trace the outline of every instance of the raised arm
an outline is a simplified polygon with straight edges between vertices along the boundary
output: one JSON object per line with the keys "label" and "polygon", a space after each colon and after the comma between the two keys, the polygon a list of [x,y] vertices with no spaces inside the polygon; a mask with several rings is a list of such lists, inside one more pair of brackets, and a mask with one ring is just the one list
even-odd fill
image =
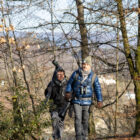
{"label": "raised arm", "polygon": [[46,102],[46,104],[51,97],[52,93],[52,82],[50,82],[45,90],[44,95],[45,93]]}

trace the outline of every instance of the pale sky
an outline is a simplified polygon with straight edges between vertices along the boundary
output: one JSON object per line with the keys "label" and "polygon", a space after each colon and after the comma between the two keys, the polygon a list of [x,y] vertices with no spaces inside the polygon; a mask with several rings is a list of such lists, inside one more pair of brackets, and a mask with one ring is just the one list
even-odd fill
{"label": "pale sky", "polygon": [[[42,5],[39,7],[35,6],[32,5],[36,2],[34,2],[29,6],[28,7],[29,3],[27,3],[19,1],[15,1],[13,2],[9,2],[10,8],[12,5],[12,9],[14,7],[15,10],[12,10],[12,13],[17,12],[17,14],[15,14],[10,17],[13,25],[14,25],[15,29],[17,30],[28,27],[37,26],[40,24],[43,24],[45,22],[49,22],[51,21],[51,17],[49,11],[47,11],[47,6]],[[56,5],[54,9],[54,13],[57,17],[59,17],[57,16],[62,17],[63,13],[67,8],[68,10],[68,0],[57,0],[55,4]],[[24,5],[27,5],[25,10],[23,11],[20,10],[24,7]],[[40,30],[36,31],[39,32],[43,32]],[[44,9],[40,8],[43,6],[44,6]],[[45,3],[47,3],[46,1]],[[19,12],[20,11],[20,14]]]}
{"label": "pale sky", "polygon": [[[13,1],[15,2],[9,2],[10,7],[12,6],[11,10],[12,9],[14,8],[14,10],[12,10],[12,13],[17,12],[19,13],[13,15],[10,17],[12,22],[12,23],[17,31],[25,31],[20,29],[30,27],[37,26],[40,24],[45,24],[48,22],[50,22],[51,17],[49,11],[47,11],[47,6],[45,6],[45,4],[40,5],[38,4],[40,7],[34,6],[32,5],[42,0],[35,0],[29,7],[29,3],[21,2]],[[69,3],[74,3],[73,6],[74,9],[75,7],[75,2],[72,0],[73,1],[67,0],[56,0],[55,6],[54,13],[57,17],[57,18],[61,18],[62,17],[64,12],[70,8]],[[128,32],[130,32],[131,36],[137,31],[136,26],[138,25],[134,24],[136,25],[130,26],[128,28]],[[45,26],[44,28],[36,30],[37,29],[29,30],[27,29],[26,31],[46,32],[48,32],[47,28]],[[133,20],[137,21],[137,16],[131,15],[135,18],[130,18],[132,19],[131,22],[127,23],[127,25],[132,24],[135,22]],[[69,26],[65,25],[64,29],[70,28],[70,24]],[[55,30],[55,32],[59,32],[60,31],[57,27]],[[93,3],[92,4],[96,2],[99,0],[95,0],[91,2]],[[24,7],[25,4],[26,8],[26,9],[22,11],[21,11]],[[129,0],[123,0],[127,3],[128,3]],[[92,0],[86,0],[87,3],[91,1]],[[135,2],[133,1],[131,4],[132,4]],[[72,19],[67,19],[68,21]],[[47,3],[47,0],[44,2]],[[93,29],[96,30],[96,27]],[[44,7],[44,9],[41,8]]]}

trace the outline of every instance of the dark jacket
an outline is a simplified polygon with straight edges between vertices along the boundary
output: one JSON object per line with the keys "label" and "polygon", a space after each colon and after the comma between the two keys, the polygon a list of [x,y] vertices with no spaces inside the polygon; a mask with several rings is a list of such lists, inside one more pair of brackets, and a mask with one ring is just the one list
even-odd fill
{"label": "dark jacket", "polygon": [[48,98],[53,100],[54,106],[55,104],[57,108],[60,109],[62,108],[65,102],[66,102],[64,97],[65,95],[65,90],[67,82],[66,77],[63,81],[53,80],[49,83],[45,91],[45,96],[47,101],[48,99]]}
{"label": "dark jacket", "polygon": [[[70,78],[67,85],[66,89],[66,93],[67,92],[73,93],[75,97],[73,98],[72,102],[76,104],[85,105],[91,105],[92,103],[93,89],[94,87],[94,92],[97,98],[97,101],[102,101],[102,97],[101,88],[97,75],[94,82],[92,86],[92,80],[93,74],[94,74],[92,70],[91,71],[88,76],[86,80],[82,83],[83,78],[82,74],[81,69],[79,69],[74,72],[73,73]],[[76,73],[79,73],[77,79],[75,79],[76,75]]]}

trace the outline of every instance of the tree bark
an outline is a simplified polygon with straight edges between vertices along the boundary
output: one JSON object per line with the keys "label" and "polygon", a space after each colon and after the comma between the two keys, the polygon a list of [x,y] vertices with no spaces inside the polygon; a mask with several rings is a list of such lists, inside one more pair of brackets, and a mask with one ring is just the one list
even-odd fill
{"label": "tree bark", "polygon": [[[128,38],[127,34],[125,18],[124,13],[123,7],[122,0],[116,0],[117,4],[118,11],[120,23],[121,29],[123,40],[124,49],[127,62],[128,62],[129,69],[132,80],[133,79],[135,92],[136,96],[136,113],[137,111],[136,120],[136,125],[134,135],[136,136],[140,136],[140,24],[139,26],[140,20],[140,14],[138,14],[138,37],[137,50],[135,52],[135,65],[134,63],[131,55],[129,41],[128,43]],[[140,6],[140,0],[138,0],[139,4],[139,8]]]}
{"label": "tree bark", "polygon": [[123,8],[122,0],[116,0],[117,2],[118,11],[120,23],[121,29],[123,40],[124,49],[125,53],[126,59],[128,63],[131,76],[133,79],[134,69],[134,65],[131,54],[130,49],[130,45],[129,45],[127,33],[126,26],[125,18]]}
{"label": "tree bark", "polygon": [[[136,121],[135,125],[136,123],[135,131],[134,135],[136,135],[140,136],[140,12],[138,12],[138,35],[137,50],[135,52],[135,58],[136,68],[135,72],[136,70],[134,77],[135,92],[136,94],[136,109],[137,113],[136,117]],[[140,9],[140,0],[138,0],[138,6]]]}
{"label": "tree bark", "polygon": [[88,41],[87,34],[87,30],[84,19],[84,7],[82,2],[80,1],[82,0],[76,0],[77,9],[78,17],[77,16],[78,24],[80,29],[81,41],[81,47],[82,57],[83,59],[89,55]]}

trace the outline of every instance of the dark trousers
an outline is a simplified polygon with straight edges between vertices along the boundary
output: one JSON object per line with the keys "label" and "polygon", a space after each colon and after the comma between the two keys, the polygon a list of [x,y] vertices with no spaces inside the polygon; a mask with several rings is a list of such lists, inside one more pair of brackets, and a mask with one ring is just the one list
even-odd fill
{"label": "dark trousers", "polygon": [[81,106],[78,104],[74,104],[75,119],[75,126],[76,140],[88,140],[88,126],[89,112],[89,106]]}

